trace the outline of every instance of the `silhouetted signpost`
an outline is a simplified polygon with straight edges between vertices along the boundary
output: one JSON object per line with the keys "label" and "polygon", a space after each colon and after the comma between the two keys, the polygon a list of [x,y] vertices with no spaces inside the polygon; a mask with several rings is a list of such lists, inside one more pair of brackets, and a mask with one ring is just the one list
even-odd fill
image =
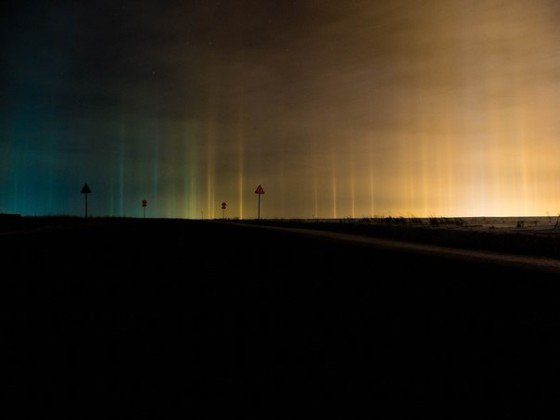
{"label": "silhouetted signpost", "polygon": [[222,218],[225,219],[225,212],[227,205],[226,201],[221,203],[222,214]]}
{"label": "silhouetted signpost", "polygon": [[143,217],[146,218],[146,214],[147,200],[143,199],[145,200],[142,200],[143,213]]}
{"label": "silhouetted signpost", "polygon": [[259,184],[255,192],[258,196],[258,215],[257,219],[260,219],[261,207],[261,195],[265,193],[263,187],[260,185]]}
{"label": "silhouetted signpost", "polygon": [[81,194],[84,194],[85,198],[85,218],[89,217],[88,216],[88,195],[92,192],[87,183],[85,183],[81,190]]}

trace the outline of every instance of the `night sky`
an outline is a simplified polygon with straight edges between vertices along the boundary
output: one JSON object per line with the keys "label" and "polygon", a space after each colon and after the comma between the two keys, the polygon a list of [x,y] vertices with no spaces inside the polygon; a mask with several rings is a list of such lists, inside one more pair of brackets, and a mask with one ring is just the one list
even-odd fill
{"label": "night sky", "polygon": [[314,217],[546,215],[560,212],[560,3],[556,0],[497,0],[353,1],[349,0],[161,1],[7,1],[0,5],[1,56],[0,87],[0,212],[34,215],[82,213],[81,187],[85,181],[91,186],[90,213],[95,216],[141,216],[141,199],[147,199],[149,217],[221,218],[220,202],[228,202],[227,217],[255,218],[257,184],[264,186],[263,217]]}

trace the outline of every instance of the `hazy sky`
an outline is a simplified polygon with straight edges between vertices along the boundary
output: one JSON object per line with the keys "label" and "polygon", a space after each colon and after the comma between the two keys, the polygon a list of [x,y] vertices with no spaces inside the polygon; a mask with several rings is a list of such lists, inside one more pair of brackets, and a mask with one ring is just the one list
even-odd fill
{"label": "hazy sky", "polygon": [[556,214],[560,209],[560,4],[557,0],[289,1],[15,1],[0,3],[1,65],[0,212],[31,214],[82,214],[81,185],[87,181],[91,187],[90,210],[93,215],[140,216],[142,199],[149,200],[148,215],[164,217],[220,217],[220,202],[228,202],[227,217],[256,217],[256,185],[264,185],[263,217],[368,217],[372,215],[416,216]]}

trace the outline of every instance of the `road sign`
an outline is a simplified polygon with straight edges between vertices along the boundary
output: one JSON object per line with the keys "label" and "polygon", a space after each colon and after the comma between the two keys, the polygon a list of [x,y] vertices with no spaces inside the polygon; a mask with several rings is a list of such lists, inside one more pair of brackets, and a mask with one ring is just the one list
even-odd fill
{"label": "road sign", "polygon": [[227,205],[226,201],[221,203],[222,214],[222,218],[225,219],[225,212]]}
{"label": "road sign", "polygon": [[85,218],[89,217],[88,216],[88,194],[92,193],[92,192],[87,183],[85,183],[81,190],[81,194],[84,194],[85,200]]}
{"label": "road sign", "polygon": [[257,219],[260,219],[261,207],[261,195],[265,193],[263,187],[259,184],[256,190],[255,189],[255,194],[259,195],[258,196],[258,215]]}
{"label": "road sign", "polygon": [[227,206],[227,203],[226,202],[222,202],[221,204],[221,208],[225,210]]}
{"label": "road sign", "polygon": [[146,218],[146,214],[147,200],[143,199],[145,200],[142,200],[143,214],[144,219]]}

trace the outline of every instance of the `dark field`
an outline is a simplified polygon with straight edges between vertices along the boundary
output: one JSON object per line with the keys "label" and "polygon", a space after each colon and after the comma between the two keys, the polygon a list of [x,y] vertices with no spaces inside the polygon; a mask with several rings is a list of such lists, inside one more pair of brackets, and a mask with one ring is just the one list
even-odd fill
{"label": "dark field", "polygon": [[[131,419],[202,401],[268,402],[281,398],[285,403],[297,400],[311,401],[401,399],[557,398],[560,393],[558,378],[560,363],[560,275],[377,249],[225,223],[164,220],[123,220],[35,219],[4,223],[0,244],[5,274],[0,287],[3,300],[3,345],[8,351],[8,400],[16,396],[35,408],[67,407],[71,404],[103,411],[115,402]],[[498,417],[508,417],[507,409]]]}

